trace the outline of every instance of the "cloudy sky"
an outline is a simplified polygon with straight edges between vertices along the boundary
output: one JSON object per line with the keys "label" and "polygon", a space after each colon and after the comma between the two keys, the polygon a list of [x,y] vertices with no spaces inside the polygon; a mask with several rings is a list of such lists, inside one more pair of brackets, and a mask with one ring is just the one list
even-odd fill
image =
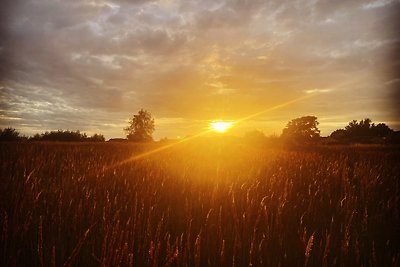
{"label": "cloudy sky", "polygon": [[156,120],[155,138],[183,136],[201,131],[213,119],[235,120],[306,95],[312,97],[260,115],[237,125],[237,133],[258,128],[268,134],[279,134],[287,121],[300,116],[313,115],[318,117],[323,136],[335,129],[343,127],[351,120],[369,117],[375,122],[383,122],[400,131],[399,93],[400,81],[399,68],[399,26],[396,19],[400,16],[398,0],[340,0],[336,1],[320,0],[273,0],[92,0],[2,0],[0,11],[0,127],[12,126],[27,135],[48,130],[65,129],[103,133],[107,138],[124,136],[122,129],[127,123],[127,119],[141,108],[151,111]]}

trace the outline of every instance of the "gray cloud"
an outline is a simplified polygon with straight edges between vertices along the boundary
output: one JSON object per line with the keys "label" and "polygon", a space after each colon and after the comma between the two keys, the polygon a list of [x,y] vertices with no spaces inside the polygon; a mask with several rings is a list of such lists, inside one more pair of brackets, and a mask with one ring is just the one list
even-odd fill
{"label": "gray cloud", "polygon": [[[297,114],[310,113],[327,117],[340,116],[347,119],[362,113],[382,121],[397,121],[399,100],[399,28],[394,25],[399,14],[399,1],[260,1],[240,1],[236,0],[206,1],[141,0],[135,1],[77,1],[30,0],[26,1],[5,1],[0,9],[1,27],[0,45],[1,127],[11,125],[30,133],[43,129],[80,127],[89,131],[104,128],[108,137],[122,134],[121,125],[129,115],[142,107],[149,108],[159,119],[180,118],[186,122],[217,117],[239,117],[300,96],[308,91],[317,90],[327,93],[309,100],[308,104],[271,114],[285,121]],[[160,136],[173,133],[164,122],[158,130]],[[186,135],[177,129],[176,135]],[[176,127],[186,128],[178,123]],[[332,101],[327,105],[326,98]]]}

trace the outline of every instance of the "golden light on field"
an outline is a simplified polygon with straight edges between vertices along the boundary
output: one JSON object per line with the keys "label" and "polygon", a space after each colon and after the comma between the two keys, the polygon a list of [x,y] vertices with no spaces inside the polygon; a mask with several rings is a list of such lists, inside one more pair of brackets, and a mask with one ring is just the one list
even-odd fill
{"label": "golden light on field", "polygon": [[216,132],[220,133],[224,133],[225,132],[234,125],[232,121],[214,121],[210,123],[210,129],[211,129]]}

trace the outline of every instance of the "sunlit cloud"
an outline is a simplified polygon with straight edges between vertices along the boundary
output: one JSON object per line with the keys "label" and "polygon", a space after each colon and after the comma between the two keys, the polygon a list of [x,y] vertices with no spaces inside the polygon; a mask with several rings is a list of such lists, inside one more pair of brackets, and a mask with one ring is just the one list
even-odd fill
{"label": "sunlit cloud", "polygon": [[321,89],[315,88],[316,89],[311,89],[304,91],[308,94],[317,93],[327,93],[332,91],[333,90],[329,88]]}
{"label": "sunlit cloud", "polygon": [[[1,127],[12,125],[30,134],[46,129],[78,129],[104,133],[107,138],[125,136],[121,125],[140,108],[148,109],[156,118],[156,138],[192,134],[201,129],[207,120],[240,118],[302,96],[317,93],[319,96],[268,115],[282,118],[282,124],[293,116],[304,115],[324,116],[337,112],[344,118],[360,114],[377,114],[372,120],[397,122],[397,110],[395,100],[398,75],[394,70],[398,60],[397,49],[399,42],[395,27],[390,27],[398,16],[399,2],[383,0],[366,2],[360,1],[216,1],[128,0],[90,1],[29,1],[5,4],[0,43],[0,87]],[[273,132],[281,132],[259,122],[255,128]],[[269,119],[261,115],[260,121]],[[328,126],[326,133],[334,128]]]}
{"label": "sunlit cloud", "polygon": [[367,9],[380,8],[390,4],[391,3],[396,1],[394,0],[377,0],[367,3],[363,4],[362,7],[363,9]]}

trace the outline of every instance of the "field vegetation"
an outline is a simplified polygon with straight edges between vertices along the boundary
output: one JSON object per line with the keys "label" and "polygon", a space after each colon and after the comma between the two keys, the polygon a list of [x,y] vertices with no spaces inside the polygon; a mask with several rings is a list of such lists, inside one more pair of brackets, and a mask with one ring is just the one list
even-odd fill
{"label": "field vegetation", "polygon": [[400,152],[398,148],[379,146],[343,146],[317,147],[306,149],[261,148],[243,143],[219,140],[193,140],[130,162],[126,159],[157,148],[160,144],[82,143],[46,143],[40,142],[0,143],[0,266],[400,266]]}

